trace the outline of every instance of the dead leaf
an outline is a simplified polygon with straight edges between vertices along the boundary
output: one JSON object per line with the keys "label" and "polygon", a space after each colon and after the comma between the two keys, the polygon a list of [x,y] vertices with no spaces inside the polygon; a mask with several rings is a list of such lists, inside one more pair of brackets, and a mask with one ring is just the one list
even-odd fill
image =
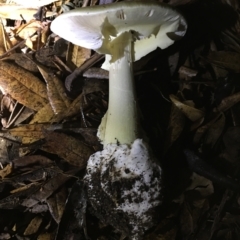
{"label": "dead leaf", "polygon": [[70,101],[67,96],[62,82],[57,77],[55,74],[49,72],[46,67],[40,66],[38,65],[39,70],[41,73],[46,82],[47,86],[47,93],[49,101],[51,105],[52,109],[55,114],[63,114],[70,105]]}
{"label": "dead leaf", "polygon": [[221,51],[218,51],[214,52],[210,52],[206,59],[208,61],[211,63],[223,68],[233,71],[237,73],[240,73],[240,54],[235,52]]}
{"label": "dead leaf", "polygon": [[50,233],[46,232],[47,233],[42,233],[38,236],[37,240],[50,240],[54,239],[54,235],[56,235],[54,233]]}
{"label": "dead leaf", "polygon": [[13,64],[9,63],[5,61],[1,61],[3,62],[0,62],[0,68],[1,72],[5,72],[10,76],[11,76],[28,88],[32,91],[40,96],[45,99],[48,99],[47,95],[46,86],[41,80],[31,73]]}
{"label": "dead leaf", "polygon": [[28,155],[30,156],[25,156],[20,158],[14,159],[12,162],[12,166],[13,164],[14,169],[30,167],[36,166],[37,165],[41,167],[45,167],[53,163],[52,160],[48,159],[48,158],[41,155]]}
{"label": "dead leaf", "polygon": [[[48,37],[50,22],[43,22],[36,20],[32,20],[22,25],[17,29],[16,28],[15,36],[19,37],[22,39],[26,40],[25,45],[29,47],[29,48],[33,50],[37,50],[43,46],[46,42],[47,37]],[[17,41],[17,39],[15,39],[11,41]],[[33,35],[36,33],[38,33],[37,35]]]}
{"label": "dead leaf", "polygon": [[185,125],[185,117],[181,110],[173,104],[172,105],[171,110],[168,127],[164,150],[166,152],[169,148],[178,138],[182,132],[183,129]]}
{"label": "dead leaf", "polygon": [[12,164],[10,164],[6,165],[3,169],[0,170],[0,177],[3,179],[10,174],[11,174],[13,169]]}
{"label": "dead leaf", "polygon": [[[84,189],[84,185],[83,181],[79,180],[77,181],[76,181],[72,187],[68,197],[63,215],[60,223],[59,224],[56,236],[55,235],[55,240],[70,239],[87,239],[84,222],[86,213],[87,201],[86,191]],[[75,210],[78,209],[77,211]]]}
{"label": "dead leaf", "polygon": [[51,149],[51,151],[58,155],[65,160],[74,166],[83,167],[86,165],[87,161],[91,154],[93,154],[93,149],[88,146],[81,141],[75,138],[62,133],[52,132],[48,131],[50,132],[45,132],[45,137],[46,143],[45,145]]}
{"label": "dead leaf", "polygon": [[46,202],[48,206],[50,212],[55,221],[59,224],[62,217],[64,211],[67,198],[66,188],[64,187],[60,189],[61,190],[57,192],[47,199]]}
{"label": "dead leaf", "polygon": [[0,55],[4,54],[8,49],[12,47],[11,44],[10,40],[8,35],[7,35],[2,23],[0,23]]}
{"label": "dead leaf", "polygon": [[0,72],[0,84],[1,90],[2,90],[8,93],[21,104],[28,107],[33,110],[37,111],[43,107],[47,102],[47,100],[41,97],[35,93],[33,92],[23,85],[13,77],[4,72]]}
{"label": "dead leaf", "polygon": [[74,100],[66,111],[64,115],[66,118],[71,117],[79,113],[80,111],[80,109],[83,103],[83,94],[81,94],[76,98]]}
{"label": "dead leaf", "polygon": [[9,63],[5,62],[0,62],[0,86],[2,91],[9,94],[20,103],[36,111],[42,108],[47,102],[47,97],[46,88],[43,82],[42,82],[36,77],[32,74],[19,67]]}
{"label": "dead leaf", "polygon": [[221,157],[225,158],[228,161],[235,164],[236,162],[237,164],[239,160],[240,144],[240,130],[239,126],[235,126],[233,127],[228,127],[225,132],[222,139],[224,144],[225,148],[221,154]]}
{"label": "dead leaf", "polygon": [[202,197],[206,197],[214,193],[214,188],[212,183],[213,182],[208,179],[195,173],[193,173],[191,177],[191,183],[189,187],[185,189],[187,190],[185,191],[193,190],[198,191],[201,195]]}
{"label": "dead leaf", "polygon": [[17,53],[12,53],[11,55],[3,59],[6,60],[14,60],[17,65],[31,72],[39,72],[39,71],[36,64],[31,60],[31,54]]}
{"label": "dead leaf", "polygon": [[0,200],[0,205],[1,209],[13,209],[21,205],[21,204],[24,200],[25,199],[32,195],[35,192],[39,190],[40,186],[35,184],[36,185],[31,185],[29,188],[25,189],[22,191],[15,193],[12,194]]}
{"label": "dead leaf", "polygon": [[225,127],[225,115],[223,114],[222,113],[218,119],[217,119],[215,123],[211,125],[211,126],[208,130],[205,139],[205,144],[210,145],[212,148],[218,140],[222,133]]}
{"label": "dead leaf", "polygon": [[219,105],[214,110],[214,112],[220,111],[218,112],[223,112],[227,110],[233,106],[240,101],[240,92],[233,94],[232,95],[227,97],[223,99]]}
{"label": "dead leaf", "polygon": [[47,123],[51,122],[51,121],[54,117],[55,115],[50,104],[51,103],[48,103],[43,107],[35,114],[33,118],[30,122],[30,124],[39,123]]}
{"label": "dead leaf", "polygon": [[41,224],[43,220],[42,217],[38,216],[37,216],[33,218],[25,230],[24,233],[25,236],[31,235],[37,232],[38,231]]}
{"label": "dead leaf", "polygon": [[[44,124],[38,123],[40,124],[28,124],[18,127],[13,128],[8,130],[10,134],[17,137],[37,139],[38,140],[44,138],[43,129],[45,129],[51,125],[49,124]],[[26,143],[25,141],[24,143]]]}
{"label": "dead leaf", "polygon": [[195,122],[199,120],[204,117],[204,112],[200,110],[195,108],[196,107],[189,106],[189,102],[187,105],[186,102],[181,102],[176,96],[172,95],[169,96],[174,105],[179,108],[184,115],[189,119],[194,122]]}
{"label": "dead leaf", "polygon": [[18,188],[11,191],[9,192],[12,194],[16,193],[21,192],[30,188],[34,185],[36,185],[36,183],[32,183],[19,187]]}
{"label": "dead leaf", "polygon": [[40,202],[44,202],[48,198],[58,189],[67,181],[72,178],[76,176],[73,175],[80,170],[79,168],[75,168],[75,169],[68,172],[63,173],[63,172],[58,173],[55,177],[53,177],[46,182],[41,188],[38,192],[35,193],[30,197]]}
{"label": "dead leaf", "polygon": [[[207,144],[211,144],[213,146],[218,139],[225,125],[225,116],[221,113],[216,113],[211,120],[202,126],[197,129],[195,133],[193,142],[198,145],[203,136],[206,136],[206,142]],[[215,135],[214,133],[215,131]]]}
{"label": "dead leaf", "polygon": [[91,50],[75,45],[71,43],[69,43],[67,53],[66,59],[68,68],[69,67],[73,70],[82,65],[86,60],[90,58],[91,54]]}

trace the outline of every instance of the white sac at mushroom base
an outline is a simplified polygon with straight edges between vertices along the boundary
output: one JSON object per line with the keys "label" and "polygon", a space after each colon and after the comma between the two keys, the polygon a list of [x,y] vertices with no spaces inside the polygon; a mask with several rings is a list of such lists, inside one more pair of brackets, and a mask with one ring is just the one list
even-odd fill
{"label": "white sac at mushroom base", "polygon": [[[162,169],[151,159],[147,145],[140,139],[136,139],[131,146],[125,144],[121,145],[113,144],[107,144],[103,151],[97,152],[90,157],[87,167],[87,173],[85,177],[89,199],[96,212],[100,212],[101,216],[105,222],[115,226],[118,230],[134,239],[139,239],[147,229],[153,226],[156,213],[155,209],[162,203],[161,179]],[[100,201],[101,203],[101,210],[100,207]]]}

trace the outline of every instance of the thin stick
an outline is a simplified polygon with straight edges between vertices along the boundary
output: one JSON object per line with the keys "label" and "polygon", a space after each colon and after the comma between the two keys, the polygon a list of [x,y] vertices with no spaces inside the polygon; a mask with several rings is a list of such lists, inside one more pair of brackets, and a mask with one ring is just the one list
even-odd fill
{"label": "thin stick", "polygon": [[[25,44],[26,40],[25,38],[24,40],[23,40],[14,46],[3,54],[1,56],[0,54],[0,59],[4,58],[5,57],[11,53],[11,52],[15,50],[23,44]],[[28,37],[30,38],[34,36],[36,32],[31,35]]]}

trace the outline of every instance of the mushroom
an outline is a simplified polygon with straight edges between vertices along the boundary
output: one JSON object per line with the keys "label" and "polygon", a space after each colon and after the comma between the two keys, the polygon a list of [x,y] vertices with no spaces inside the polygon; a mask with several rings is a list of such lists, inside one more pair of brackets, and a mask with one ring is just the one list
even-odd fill
{"label": "mushroom", "polygon": [[132,63],[159,47],[163,49],[172,44],[177,40],[184,36],[187,26],[185,19],[175,10],[166,5],[155,2],[137,2],[122,2],[105,5],[76,9],[63,14],[56,18],[52,23],[51,27],[52,31],[67,40],[82,47],[89,48],[106,55],[105,61],[102,68],[109,70],[109,103],[108,110],[103,118],[98,130],[98,136],[104,146],[103,150],[92,155],[88,161],[85,182],[87,187],[88,197],[96,215],[103,221],[112,225],[124,234],[133,239],[141,239],[145,231],[154,225],[156,218],[156,209],[162,202],[161,180],[163,171],[153,158],[149,147],[141,135],[141,129],[139,125],[132,67]]}

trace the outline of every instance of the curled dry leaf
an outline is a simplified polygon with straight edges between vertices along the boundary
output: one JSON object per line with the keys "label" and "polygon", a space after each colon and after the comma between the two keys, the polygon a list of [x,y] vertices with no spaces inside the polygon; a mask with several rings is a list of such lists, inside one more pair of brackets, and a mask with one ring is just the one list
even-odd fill
{"label": "curled dry leaf", "polygon": [[[50,23],[48,22],[43,22],[36,20],[32,20],[22,25],[16,30],[15,35],[19,38],[12,38],[11,40],[14,45],[18,42],[20,41],[16,39],[20,38],[26,40],[25,45],[29,47],[30,49],[35,50],[36,50],[43,46],[46,42],[46,40],[48,36],[49,31],[49,27]],[[38,33],[38,35],[33,35],[36,33]]]}
{"label": "curled dry leaf", "polygon": [[[207,134],[208,138],[207,142],[210,143],[212,144],[210,145],[214,145],[222,131],[225,124],[225,116],[221,113],[216,113],[212,119],[208,122],[202,126],[197,129],[195,133],[193,141],[195,144],[199,144],[201,139]],[[212,137],[211,135],[211,131],[217,131]],[[216,133],[220,130],[219,134]],[[213,128],[212,130],[210,129]],[[216,134],[218,135],[215,135]]]}
{"label": "curled dry leaf", "polygon": [[4,166],[4,168],[0,170],[0,176],[2,179],[6,177],[7,176],[12,173],[12,168],[13,170],[12,164],[8,164],[8,166],[7,164],[5,168]]}
{"label": "curled dry leaf", "polygon": [[91,50],[75,45],[71,43],[69,43],[67,53],[66,59],[68,67],[69,67],[73,70],[76,68],[81,66],[86,60],[90,58],[91,54]]}
{"label": "curled dry leaf", "polygon": [[199,120],[204,117],[204,112],[191,106],[187,105],[187,104],[180,101],[176,96],[172,95],[170,95],[170,98],[173,104],[180,109],[182,113],[189,119],[194,122],[198,121]]}
{"label": "curled dry leaf", "polygon": [[10,40],[8,35],[7,35],[2,23],[0,23],[0,55],[4,54],[8,49],[12,47]]}
{"label": "curled dry leaf", "polygon": [[214,193],[214,189],[212,181],[211,181],[208,179],[195,173],[193,173],[191,177],[191,184],[187,189],[186,187],[186,191],[193,190],[198,191],[201,195],[202,197],[206,197]]}
{"label": "curled dry leaf", "polygon": [[70,101],[67,96],[62,82],[58,78],[55,74],[49,72],[46,68],[42,66],[38,66],[39,70],[41,73],[46,82],[47,86],[47,93],[50,104],[54,113],[57,114],[61,114],[67,110],[67,109],[70,105]]}
{"label": "curled dry leaf", "polygon": [[227,97],[223,99],[219,105],[214,110],[214,112],[220,111],[218,112],[223,112],[229,109],[233,106],[240,101],[240,92],[236,92],[238,93],[232,94],[232,95]]}
{"label": "curled dry leaf", "polygon": [[68,162],[72,165],[80,167],[84,167],[86,165],[87,161],[91,154],[93,154],[93,149],[85,144],[81,141],[75,138],[62,133],[60,133],[47,131],[43,134],[45,134],[46,143],[45,145],[53,152]]}
{"label": "curled dry leaf", "polygon": [[70,117],[75,115],[79,113],[80,111],[80,109],[83,103],[83,94],[81,94],[76,98],[74,100],[66,111],[64,115],[66,117]]}

